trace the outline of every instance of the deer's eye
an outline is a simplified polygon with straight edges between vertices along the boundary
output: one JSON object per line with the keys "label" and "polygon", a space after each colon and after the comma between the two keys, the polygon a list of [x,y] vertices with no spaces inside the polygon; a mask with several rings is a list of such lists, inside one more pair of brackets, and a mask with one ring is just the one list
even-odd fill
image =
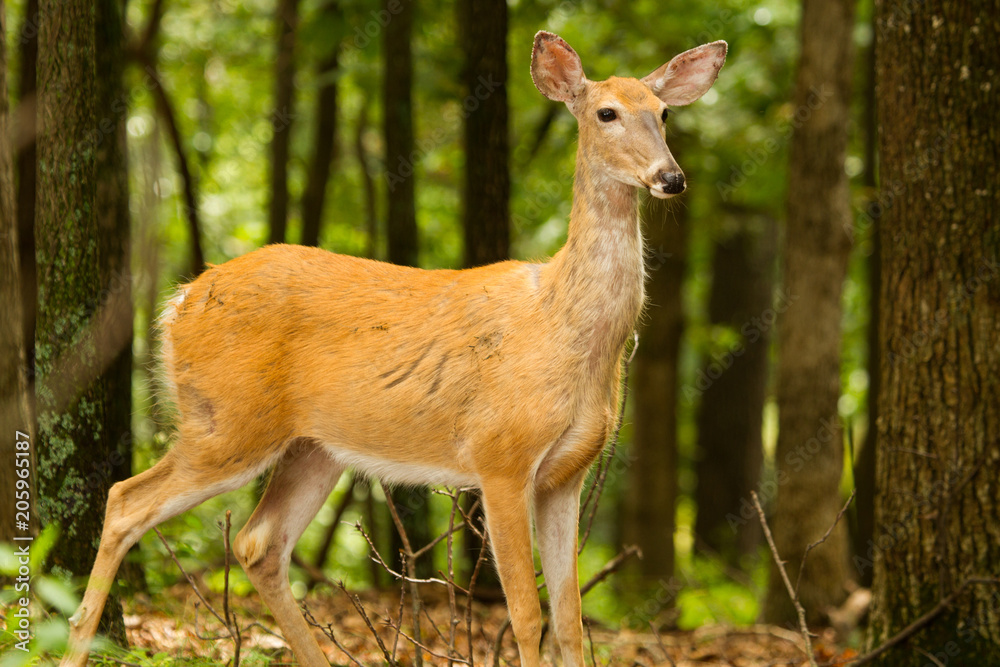
{"label": "deer's eye", "polygon": [[610,122],[616,119],[617,115],[615,111],[609,108],[602,108],[597,111],[597,115],[602,122]]}
{"label": "deer's eye", "polygon": [[662,122],[666,122],[668,118],[669,113],[668,109],[664,108],[661,114],[661,120]]}

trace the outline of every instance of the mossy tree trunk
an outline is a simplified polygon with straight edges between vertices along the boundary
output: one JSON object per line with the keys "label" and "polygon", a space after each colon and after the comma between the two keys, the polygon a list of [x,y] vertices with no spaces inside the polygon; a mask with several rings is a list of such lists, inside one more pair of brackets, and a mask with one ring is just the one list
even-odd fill
{"label": "mossy tree trunk", "polygon": [[[850,244],[850,199],[844,165],[847,145],[853,58],[854,0],[804,0],[800,31],[801,53],[794,96],[796,125],[791,140],[786,229],[784,247],[784,286],[792,303],[778,320],[777,400],[779,411],[779,434],[776,448],[777,492],[772,525],[776,545],[793,582],[807,544],[819,540],[834,523],[843,501],[840,491],[843,463],[843,437],[839,418],[842,287],[847,268]],[[811,551],[798,593],[812,623],[822,622],[828,609],[845,599],[848,557],[845,524],[839,524],[825,543]],[[763,615],[771,623],[794,622],[796,615],[776,568],[772,565]]]}
{"label": "mossy tree trunk", "polygon": [[[928,0],[920,5],[884,0],[876,2],[877,88],[880,141],[882,282],[880,332],[882,390],[878,434],[873,601],[870,640],[875,646],[923,614],[972,577],[1000,577],[1000,364],[1000,149],[995,117],[1000,101],[996,75],[1000,70],[1000,16],[993,1]],[[968,588],[950,609],[901,648],[885,656],[878,665],[918,667],[930,663],[1000,665],[1000,586],[980,585]]]}
{"label": "mossy tree trunk", "polygon": [[[119,358],[122,333],[115,316],[121,289],[109,280],[115,265],[128,268],[119,255],[125,246],[104,236],[120,230],[117,216],[97,208],[110,205],[112,191],[125,182],[108,183],[106,144],[119,141],[119,129],[105,133],[104,113],[123,123],[124,112],[116,113],[102,107],[99,117],[97,75],[109,75],[98,68],[95,28],[98,20],[109,21],[108,8],[87,0],[41,1],[38,13],[47,18],[39,23],[38,94],[38,170],[36,244],[39,271],[36,349],[39,462],[39,515],[44,524],[59,524],[61,536],[49,559],[55,572],[81,577],[89,574],[99,541],[108,489],[122,464],[119,446],[122,433],[111,426],[123,408],[115,404],[130,387],[104,373]],[[120,605],[113,601],[106,607],[102,630],[119,641],[124,639]]]}

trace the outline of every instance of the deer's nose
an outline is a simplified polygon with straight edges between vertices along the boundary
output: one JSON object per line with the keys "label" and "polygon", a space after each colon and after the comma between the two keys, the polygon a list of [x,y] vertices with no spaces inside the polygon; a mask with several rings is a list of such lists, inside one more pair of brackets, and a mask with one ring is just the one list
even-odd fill
{"label": "deer's nose", "polygon": [[684,191],[685,187],[685,181],[683,173],[675,172],[659,171],[658,177],[663,186],[663,192],[670,194],[678,194]]}

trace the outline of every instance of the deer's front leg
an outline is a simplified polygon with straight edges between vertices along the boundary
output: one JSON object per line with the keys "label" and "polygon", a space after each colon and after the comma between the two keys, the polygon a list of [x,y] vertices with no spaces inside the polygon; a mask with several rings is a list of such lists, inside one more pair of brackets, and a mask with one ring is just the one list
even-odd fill
{"label": "deer's front leg", "polygon": [[513,629],[518,645],[522,667],[538,667],[541,629],[541,613],[535,577],[532,550],[530,510],[530,487],[526,480],[499,479],[482,482],[482,493],[491,545],[506,598]]}
{"label": "deer's front leg", "polygon": [[584,657],[581,614],[581,603],[577,565],[579,503],[581,487],[586,474],[582,474],[560,487],[539,493],[535,500],[536,514],[536,529],[546,585],[549,593],[550,617],[562,654],[564,667],[584,667]]}

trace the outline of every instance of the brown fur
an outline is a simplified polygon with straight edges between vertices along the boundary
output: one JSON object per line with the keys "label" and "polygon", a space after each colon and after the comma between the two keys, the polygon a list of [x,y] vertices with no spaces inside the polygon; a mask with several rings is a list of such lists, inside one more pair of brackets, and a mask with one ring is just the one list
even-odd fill
{"label": "brown fur", "polygon": [[[568,243],[545,265],[509,261],[464,271],[423,271],[296,246],[272,245],[212,268],[180,290],[162,315],[163,365],[179,414],[179,441],[154,468],[115,486],[110,494],[101,546],[84,601],[74,618],[66,665],[83,665],[112,578],[124,553],[148,528],[217,494],[242,485],[272,465],[275,470],[264,498],[234,542],[234,550],[302,664],[323,665],[327,659],[299,613],[286,581],[292,547],[347,465],[390,482],[472,484],[482,489],[490,537],[524,667],[537,667],[541,622],[532,555],[531,515],[534,510],[556,629],[566,665],[583,666],[579,589],[576,577],[576,531],[580,486],[613,427],[619,399],[621,353],[643,305],[643,252],[634,187],[645,187],[662,197],[655,175],[679,171],[665,144],[658,120],[665,103],[635,78],[587,82],[574,51],[554,34],[538,33],[531,70],[542,93],[566,102],[580,121],[580,142]],[[598,121],[596,110],[613,104],[621,126]],[[712,81],[683,82],[688,88],[707,90]],[[718,59],[718,44],[706,52]]]}

